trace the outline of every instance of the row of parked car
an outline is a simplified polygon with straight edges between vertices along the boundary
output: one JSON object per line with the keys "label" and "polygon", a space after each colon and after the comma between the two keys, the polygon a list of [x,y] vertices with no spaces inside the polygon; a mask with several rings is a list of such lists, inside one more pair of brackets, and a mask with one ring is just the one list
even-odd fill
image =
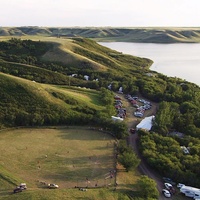
{"label": "row of parked car", "polygon": [[184,185],[186,184],[179,183],[176,185],[176,183],[169,178],[163,177],[164,185],[164,189],[162,189],[162,192],[164,196],[168,198],[172,197],[172,195],[176,192],[174,187],[176,186],[179,190],[180,190],[179,192],[183,194],[187,197],[190,197],[194,199],[195,200],[200,200],[200,189],[198,188],[193,187],[189,186]]}
{"label": "row of parked car", "polygon": [[136,97],[137,96],[126,95],[125,98],[127,98],[133,106],[134,108],[135,106],[136,110],[134,113],[134,116],[142,118],[144,114],[145,110],[151,109],[152,106],[150,102],[146,100]]}
{"label": "row of parked car", "polygon": [[115,101],[115,107],[117,111],[117,117],[124,118],[122,119],[126,118],[126,110],[127,109],[123,108],[123,104],[121,98],[117,95],[114,97]]}
{"label": "row of parked car", "polygon": [[163,177],[164,185],[164,189],[162,191],[163,195],[168,198],[169,198],[173,195],[174,195],[176,191],[174,187],[176,184],[176,183],[169,178],[165,177]]}
{"label": "row of parked car", "polygon": [[169,183],[164,183],[164,187],[165,187],[162,191],[164,195],[164,196],[170,198],[174,193],[175,195],[175,188]]}

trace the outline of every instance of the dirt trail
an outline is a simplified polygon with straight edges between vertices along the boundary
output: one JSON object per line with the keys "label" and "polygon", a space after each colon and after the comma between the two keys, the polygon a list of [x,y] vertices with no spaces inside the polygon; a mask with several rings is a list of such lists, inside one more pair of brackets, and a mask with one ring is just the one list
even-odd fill
{"label": "dirt trail", "polygon": [[[141,174],[146,175],[151,178],[155,180],[157,184],[157,188],[160,193],[159,200],[165,200],[168,198],[165,198],[161,192],[163,188],[163,183],[162,181],[155,171],[154,171],[146,164],[144,160],[139,153],[137,145],[138,137],[137,133],[135,134],[131,134],[127,139],[128,145],[130,145],[141,160],[141,162],[138,168]],[[128,128],[128,129],[133,128],[137,127],[135,126],[143,119],[137,118],[135,117],[133,113],[134,113],[135,109],[126,98],[122,95],[120,95],[120,99],[121,98],[123,102],[123,106],[126,108],[127,112],[127,116],[126,121]],[[158,104],[153,102],[151,102],[152,104],[152,108],[149,110],[145,111],[144,117],[155,115],[158,107]]]}

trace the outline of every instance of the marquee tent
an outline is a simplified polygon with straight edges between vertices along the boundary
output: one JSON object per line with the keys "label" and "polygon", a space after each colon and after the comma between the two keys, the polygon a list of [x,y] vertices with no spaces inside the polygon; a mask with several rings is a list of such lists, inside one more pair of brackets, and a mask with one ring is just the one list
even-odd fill
{"label": "marquee tent", "polygon": [[153,120],[155,117],[153,114],[152,116],[146,117],[136,126],[136,130],[143,129],[147,130],[147,131],[151,130],[153,124]]}

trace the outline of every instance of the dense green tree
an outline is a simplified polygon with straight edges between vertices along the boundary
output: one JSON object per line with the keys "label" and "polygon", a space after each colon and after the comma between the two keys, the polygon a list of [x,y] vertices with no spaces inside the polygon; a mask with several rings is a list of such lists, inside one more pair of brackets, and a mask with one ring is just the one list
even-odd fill
{"label": "dense green tree", "polygon": [[124,152],[124,153],[120,155],[118,159],[119,163],[123,165],[126,170],[129,171],[132,169],[134,169],[139,165],[140,161],[134,152]]}
{"label": "dense green tree", "polygon": [[159,191],[157,190],[157,186],[155,181],[152,179],[148,178],[148,177],[143,175],[137,182],[137,185],[136,185],[140,193],[140,195],[143,199],[147,199],[151,198],[154,199],[158,199],[159,195]]}
{"label": "dense green tree", "polygon": [[[187,171],[187,174],[193,176],[193,181],[189,181],[190,179],[189,177],[186,183],[193,185],[197,187],[200,183],[199,176],[197,176],[199,173],[199,162],[200,158],[198,145],[199,146],[200,142],[197,138],[189,137],[180,138],[176,137],[169,137],[163,136],[153,132],[147,133],[143,131],[139,131],[139,135],[140,149],[144,157],[150,166],[157,170],[161,174],[172,178],[180,182],[184,182],[186,180],[183,177],[184,172]],[[185,154],[181,148],[181,146],[189,147],[189,154]],[[196,174],[196,177],[193,175]]]}
{"label": "dense green tree", "polygon": [[102,102],[106,105],[113,105],[114,101],[114,96],[112,92],[107,89],[103,88],[101,88],[100,93],[100,97]]}
{"label": "dense green tree", "polygon": [[111,129],[113,133],[116,137],[118,139],[122,139],[126,138],[129,134],[127,130],[127,125],[123,122],[111,122],[113,123],[109,125],[111,125]]}
{"label": "dense green tree", "polygon": [[127,143],[126,139],[121,139],[120,141],[119,139],[118,146],[118,151],[121,155],[122,154],[125,152],[131,152],[134,150],[129,146],[127,146]]}
{"label": "dense green tree", "polygon": [[164,102],[160,103],[158,112],[157,112],[155,121],[153,129],[154,130],[158,131],[161,127],[163,131],[163,133],[164,131],[166,135],[167,134],[169,130],[173,128],[173,122],[175,118],[179,117],[179,105],[177,103],[171,102]]}

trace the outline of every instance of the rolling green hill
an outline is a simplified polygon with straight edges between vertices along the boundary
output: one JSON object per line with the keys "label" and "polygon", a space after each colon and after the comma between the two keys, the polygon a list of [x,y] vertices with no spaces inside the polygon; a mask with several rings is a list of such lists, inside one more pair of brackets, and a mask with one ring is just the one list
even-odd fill
{"label": "rolling green hill", "polygon": [[86,89],[82,89],[78,88],[68,89],[64,87],[58,87],[47,85],[45,85],[31,81],[0,73],[0,116],[0,120],[1,128],[8,126],[23,126],[34,125],[75,124],[77,121],[81,124],[87,124],[90,122],[94,121],[94,117],[98,110],[103,110],[103,105],[99,99],[98,101],[98,92],[92,90],[85,92]]}
{"label": "rolling green hill", "polygon": [[[15,37],[7,40],[3,39],[0,43],[0,66],[1,78],[0,82],[1,88],[1,95],[0,108],[1,114],[0,121],[2,127],[7,126],[31,125],[74,124],[77,120],[81,123],[92,123],[99,118],[97,114],[98,110],[103,110],[103,104],[97,101],[99,94],[98,92],[95,93],[96,97],[92,96],[92,101],[96,102],[98,105],[91,105],[90,101],[92,90],[88,93],[89,97],[80,98],[76,95],[71,98],[72,90],[64,86],[76,86],[73,93],[79,93],[77,87],[84,87],[98,90],[102,87],[107,87],[111,82],[113,78],[120,81],[126,73],[127,76],[140,76],[140,72],[137,72],[138,69],[147,70],[153,61],[145,58],[140,58],[123,54],[100,45],[89,39],[79,38],[67,39],[42,37],[38,38],[33,36],[26,36],[22,38]],[[52,86],[47,89],[47,86],[41,85],[41,83],[52,84],[60,86],[56,88]],[[84,75],[90,76],[88,82],[84,78]],[[82,89],[81,93],[86,93]],[[71,76],[75,73],[75,77]],[[87,101],[82,100],[87,99]]]}
{"label": "rolling green hill", "polygon": [[45,36],[68,37],[79,37],[92,38],[96,40],[103,41],[113,41],[134,42],[157,43],[166,43],[187,42],[200,42],[200,28],[194,27],[189,28],[181,27],[178,28],[174,27],[162,27],[142,28],[110,27],[68,27],[64,28],[56,27],[55,28],[51,27],[37,27],[32,26],[28,27],[0,27],[0,36],[13,36],[36,35]]}
{"label": "rolling green hill", "polygon": [[[149,67],[153,62],[149,59],[136,57],[124,54],[121,53],[102,46],[95,42],[89,39],[80,38],[64,39],[60,38],[36,37],[27,36],[25,37],[18,37],[12,38],[8,37],[9,41],[4,41],[0,42],[0,57],[2,60],[19,63],[33,65],[37,66],[37,67],[50,69],[51,71],[62,72],[63,74],[76,73],[79,71],[93,70],[101,72],[111,70],[118,72],[119,70],[124,71],[124,68],[129,70],[134,68],[134,69],[142,67]],[[1,38],[5,40],[4,36]]]}

